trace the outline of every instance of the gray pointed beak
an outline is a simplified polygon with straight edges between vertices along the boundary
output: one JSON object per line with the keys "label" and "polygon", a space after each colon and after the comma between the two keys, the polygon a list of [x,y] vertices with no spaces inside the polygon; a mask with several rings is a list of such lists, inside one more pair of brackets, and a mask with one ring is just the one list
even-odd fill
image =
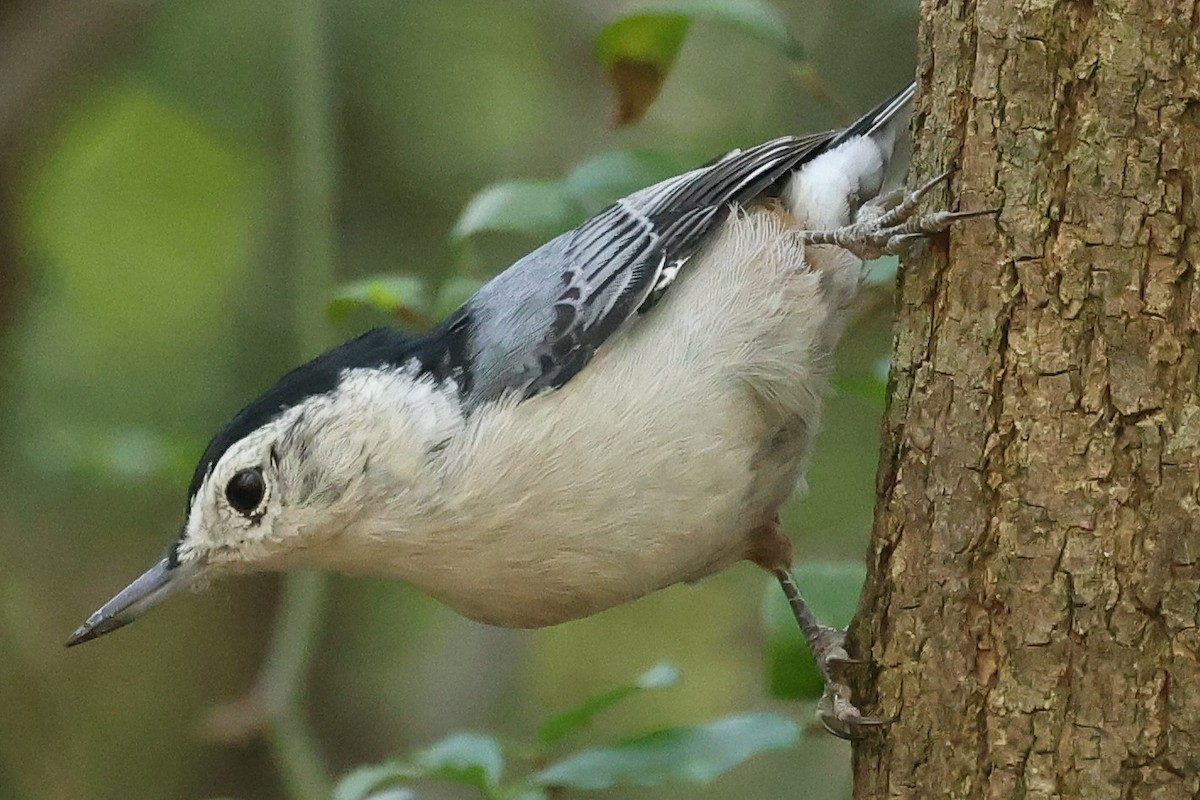
{"label": "gray pointed beak", "polygon": [[167,558],[163,558],[90,616],[66,641],[66,646],[70,647],[93,639],[122,627],[131,622],[148,609],[191,585],[196,569],[190,565],[171,566]]}

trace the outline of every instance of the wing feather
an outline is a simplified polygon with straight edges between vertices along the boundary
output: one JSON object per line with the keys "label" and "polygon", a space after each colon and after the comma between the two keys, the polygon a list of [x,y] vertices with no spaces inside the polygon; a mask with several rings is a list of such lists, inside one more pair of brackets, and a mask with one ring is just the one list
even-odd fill
{"label": "wing feather", "polygon": [[527,397],[562,386],[588,364],[595,352],[623,328],[656,307],[695,254],[721,226],[734,207],[781,195],[790,176],[805,162],[855,137],[886,132],[911,101],[915,87],[912,83],[843,130],[776,139],[746,150],[735,150],[703,166],[629,195],[573,230],[556,238],[523,258],[480,289],[462,311],[469,325],[470,394],[475,402],[484,402],[512,393]]}
{"label": "wing feather", "polygon": [[629,321],[653,307],[712,232],[723,222],[732,207],[766,196],[801,162],[833,138],[836,131],[809,136],[777,139],[743,151],[736,151],[710,165],[662,182],[617,202],[569,234],[562,252],[561,290],[554,302],[555,316],[543,338],[534,346],[534,368],[523,373],[531,379],[523,390],[527,396],[563,385],[589,361],[597,348]]}

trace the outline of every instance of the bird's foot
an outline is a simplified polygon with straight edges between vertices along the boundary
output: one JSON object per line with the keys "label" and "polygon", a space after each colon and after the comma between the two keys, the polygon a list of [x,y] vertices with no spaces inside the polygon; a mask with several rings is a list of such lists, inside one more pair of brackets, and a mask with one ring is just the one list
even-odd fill
{"label": "bird's foot", "polygon": [[860,207],[855,217],[855,224],[863,224],[872,222],[881,227],[890,227],[907,220],[912,217],[921,201],[937,185],[946,181],[954,172],[948,170],[934,177],[915,190],[906,193],[904,187],[895,188],[868,201]]}
{"label": "bird's foot", "polygon": [[845,631],[820,624],[800,593],[788,569],[776,568],[774,572],[788,600],[790,606],[816,662],[825,684],[823,694],[817,706],[817,716],[827,731],[843,739],[861,738],[893,720],[863,715],[850,699],[851,693],[843,678],[845,668],[862,662],[850,656],[845,647]]}
{"label": "bird's foot", "polygon": [[845,631],[820,625],[820,632],[808,641],[825,682],[824,691],[817,705],[817,717],[827,731],[840,738],[849,740],[863,738],[872,731],[890,723],[891,719],[864,715],[850,700],[851,692],[841,678],[845,666],[863,663],[849,655],[844,646]]}
{"label": "bird's foot", "polygon": [[863,715],[849,699],[849,688],[840,682],[827,680],[823,694],[817,705],[817,716],[823,727],[833,735],[846,740],[855,740],[867,737],[871,732],[889,724],[895,720]]}
{"label": "bird's foot", "polygon": [[853,223],[827,231],[803,231],[799,235],[804,245],[833,245],[846,250],[864,260],[871,260],[886,254],[891,255],[902,253],[918,240],[946,230],[957,221],[973,217],[996,214],[996,210],[951,212],[942,210],[917,215],[917,207],[928,192],[952,174],[946,171],[906,195],[901,189],[888,192],[864,204],[859,210]]}

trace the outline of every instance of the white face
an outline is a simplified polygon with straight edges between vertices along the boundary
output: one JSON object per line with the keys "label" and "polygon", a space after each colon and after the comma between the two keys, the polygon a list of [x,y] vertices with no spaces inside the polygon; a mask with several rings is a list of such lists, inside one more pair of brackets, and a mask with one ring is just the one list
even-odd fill
{"label": "white face", "polygon": [[180,564],[196,564],[205,576],[260,569],[286,569],[293,566],[337,569],[344,556],[337,547],[325,548],[332,538],[386,508],[386,516],[403,529],[406,514],[418,514],[423,506],[415,497],[427,497],[437,478],[430,471],[430,454],[462,425],[463,418],[449,390],[435,388],[429,381],[414,381],[400,373],[362,370],[348,374],[337,392],[304,402],[233,445],[220,457],[195,496],[177,553]]}
{"label": "white face", "polygon": [[239,564],[249,569],[262,565],[281,555],[280,521],[285,515],[285,486],[281,469],[280,435],[291,426],[285,417],[237,443],[222,456],[202,484],[190,508],[184,535],[179,544],[177,555],[180,564],[196,564],[209,574],[238,571]]}

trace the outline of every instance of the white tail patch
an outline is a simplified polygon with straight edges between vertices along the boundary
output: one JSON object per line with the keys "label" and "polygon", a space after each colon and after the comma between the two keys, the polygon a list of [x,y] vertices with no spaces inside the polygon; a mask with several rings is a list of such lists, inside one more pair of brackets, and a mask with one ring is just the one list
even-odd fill
{"label": "white tail patch", "polygon": [[786,207],[803,228],[810,230],[828,230],[850,224],[859,207],[879,194],[885,185],[896,182],[907,166],[907,147],[896,147],[908,125],[915,86],[911,85],[878,114],[876,121],[861,135],[852,137],[806,163],[795,173],[783,196]]}

